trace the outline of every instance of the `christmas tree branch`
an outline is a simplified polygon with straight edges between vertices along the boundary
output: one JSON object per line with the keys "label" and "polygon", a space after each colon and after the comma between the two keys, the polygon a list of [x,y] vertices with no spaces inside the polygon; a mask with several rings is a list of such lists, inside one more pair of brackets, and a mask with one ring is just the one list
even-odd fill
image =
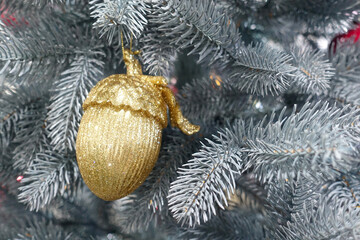
{"label": "christmas tree branch", "polygon": [[[358,198],[360,197],[360,186],[358,176],[344,175],[341,180],[326,183],[315,188],[316,190],[320,190],[319,194],[305,199],[297,211],[291,214],[291,221],[286,225],[284,225],[278,233],[278,237],[282,239],[298,239],[299,237],[302,239],[355,239],[359,238],[360,234],[359,228],[360,224],[360,211]],[[295,196],[299,196],[304,195],[304,191],[295,192]],[[329,205],[333,207],[331,211],[328,210]],[[316,184],[317,183],[312,183],[312,190]]]}
{"label": "christmas tree branch", "polygon": [[235,189],[235,177],[242,171],[241,156],[234,146],[232,140],[218,137],[215,142],[208,140],[208,145],[203,145],[200,151],[192,156],[195,157],[178,170],[179,176],[171,185],[168,197],[169,207],[175,218],[185,224],[191,227],[202,222],[206,222],[214,215],[216,215],[216,207],[224,208],[228,203],[225,194],[233,193]]}
{"label": "christmas tree branch", "polygon": [[[10,149],[6,149],[14,140],[18,127],[17,127],[22,116],[27,110],[29,105],[36,106],[42,102],[44,105],[44,99],[42,99],[42,94],[47,91],[46,84],[39,87],[35,84],[29,84],[31,85],[17,87],[11,86],[3,88],[3,92],[0,93],[0,144],[2,152]],[[40,115],[34,114],[38,117]]]}
{"label": "christmas tree branch", "polygon": [[212,239],[216,240],[227,239],[248,239],[251,235],[251,239],[258,240],[266,239],[266,234],[264,230],[265,218],[261,214],[254,212],[245,213],[241,211],[235,210],[233,211],[227,211],[220,213],[218,217],[210,220],[210,221],[193,229],[188,230],[187,236],[192,239]]}
{"label": "christmas tree branch", "polygon": [[[227,18],[215,5],[212,1],[200,2],[195,2],[183,0],[177,1],[168,1],[166,6],[167,12],[158,16],[158,22],[164,22],[160,28],[166,36],[174,38],[173,43],[177,48],[190,48],[189,54],[195,54],[199,55],[199,63],[204,59],[211,64],[216,63],[220,65],[222,69],[231,69],[230,74],[232,81],[236,82],[238,88],[254,93],[265,94],[271,93],[276,94],[286,89],[288,85],[287,77],[292,77],[295,68],[289,64],[291,57],[285,53],[271,48],[262,44],[258,44],[251,46],[246,46],[241,42],[239,34],[232,20]],[[191,43],[197,42],[196,46]],[[217,61],[221,58],[221,62]],[[213,22],[217,23],[215,26]]]}
{"label": "christmas tree branch", "polygon": [[103,67],[104,63],[98,58],[105,55],[99,48],[92,46],[94,48],[87,52],[76,55],[71,64],[70,68],[61,73],[61,78],[55,82],[51,90],[52,95],[50,101],[50,110],[48,113],[47,122],[48,120],[47,130],[51,139],[51,144],[55,146],[55,149],[62,151],[68,150],[73,151],[75,150],[75,144],[76,136],[82,114],[82,104],[90,90],[103,75]]}
{"label": "christmas tree branch", "polygon": [[270,48],[270,47],[263,44],[255,44],[255,45],[246,47],[245,49],[239,52],[230,76],[240,90],[245,90],[250,93],[264,95],[270,94],[275,95],[285,91],[289,86],[289,78],[295,77],[294,72],[295,68],[291,65],[291,57],[284,52]]}
{"label": "christmas tree branch", "polygon": [[171,43],[171,38],[164,38],[160,31],[156,30],[160,25],[152,22],[152,18],[153,17],[149,16],[149,23],[146,27],[144,31],[142,36],[141,47],[142,54],[141,55],[142,61],[145,66],[147,71],[152,75],[163,76],[169,78],[174,68],[173,64],[174,64],[176,58],[176,54],[175,47]]}
{"label": "christmas tree branch", "polygon": [[311,49],[309,46],[305,45],[306,46],[293,46],[290,51],[292,55],[293,65],[296,66],[298,74],[296,74],[295,79],[295,88],[300,88],[303,93],[310,93],[314,94],[319,95],[327,91],[330,86],[330,79],[334,74],[334,70],[332,67],[330,62],[326,58],[324,54],[320,52]]}
{"label": "christmas tree branch", "polygon": [[72,156],[64,156],[50,150],[46,150],[41,153],[37,153],[33,163],[27,170],[23,179],[22,180],[22,185],[19,189],[19,201],[25,203],[30,207],[30,210],[38,210],[51,202],[51,200],[59,194],[62,195],[71,189],[78,179],[79,175],[79,170]]}
{"label": "christmas tree branch", "polygon": [[158,161],[153,170],[142,186],[139,189],[138,193],[141,193],[142,199],[148,202],[148,208],[154,212],[161,211],[163,206],[168,202],[166,198],[170,187],[170,183],[176,179],[177,175],[176,171],[191,155],[198,147],[199,143],[197,139],[193,137],[179,136],[178,134],[166,135],[167,141],[164,142]]}
{"label": "christmas tree branch", "polygon": [[242,95],[236,88],[232,86],[232,82],[222,78],[214,72],[208,77],[205,77],[201,79],[197,79],[190,83],[187,83],[180,91],[178,95],[180,104],[182,106],[182,110],[189,119],[199,119],[203,121],[209,121],[221,116],[230,118],[234,116],[238,117],[241,114],[248,108],[249,95],[244,93]]}
{"label": "christmas tree branch", "polygon": [[143,32],[144,28],[147,23],[146,15],[148,6],[144,1],[136,0],[113,0],[115,1],[107,0],[102,1],[96,0],[90,1],[91,16],[97,20],[94,24],[94,27],[101,28],[100,32],[100,36],[107,35],[107,38],[110,44],[116,39],[118,41],[117,44],[121,45],[120,39],[121,39],[120,35],[121,31],[129,40],[132,36],[137,37]]}
{"label": "christmas tree branch", "polygon": [[[307,177],[311,177],[308,172],[316,171],[323,174],[332,179],[339,173],[334,169],[341,169],[345,171],[351,170],[351,166],[356,162],[356,152],[355,147],[358,136],[351,136],[352,128],[357,128],[358,121],[357,110],[348,106],[344,108],[330,107],[325,103],[321,108],[319,103],[312,107],[307,103],[297,114],[293,113],[287,119],[282,119],[281,114],[278,120],[273,123],[271,119],[264,127],[262,123],[254,125],[250,124],[246,136],[244,152],[248,153],[247,167],[253,166],[255,169],[254,173],[258,174],[261,179],[266,179],[270,180],[275,177],[280,181],[292,181],[296,176],[303,175]],[[276,172],[270,171],[270,167],[276,169]],[[244,136],[240,135],[238,141]]]}
{"label": "christmas tree branch", "polygon": [[341,42],[342,41],[335,41],[336,47],[329,50],[332,51],[336,51],[336,53],[331,55],[331,61],[335,70],[335,74],[332,79],[332,90],[330,94],[341,101],[356,106],[360,106],[360,92],[357,90],[360,86],[360,82],[358,78],[360,71],[360,42],[354,42],[354,39],[350,38],[349,40]]}
{"label": "christmas tree branch", "polygon": [[150,225],[155,224],[157,219],[155,216],[157,214],[149,210],[147,201],[140,201],[141,196],[134,194],[125,197],[112,203],[109,212],[110,217],[110,221],[121,229],[124,233],[132,233],[142,231],[148,229]]}
{"label": "christmas tree branch", "polygon": [[46,11],[36,16],[36,18],[32,15],[19,16],[18,14],[8,15],[4,15],[10,19],[16,19],[7,24],[0,22],[0,73],[5,76],[5,81],[17,82],[20,84],[31,82],[45,83],[55,78],[58,72],[64,65],[64,61],[67,55],[73,53],[74,49],[72,41],[72,34],[71,29],[66,22],[56,18],[49,19],[50,11]]}
{"label": "christmas tree branch", "polygon": [[310,0],[296,0],[290,3],[292,11],[288,12],[293,16],[295,21],[303,21],[308,25],[308,30],[328,33],[339,32],[346,30],[353,26],[353,22],[356,18],[360,9],[360,3],[356,0],[342,0],[320,1],[314,2]]}
{"label": "christmas tree branch", "polygon": [[19,121],[16,127],[15,132],[15,136],[12,142],[17,145],[16,146],[13,152],[13,167],[23,172],[25,170],[31,165],[35,157],[37,152],[43,152],[47,147],[49,143],[47,137],[45,133],[46,105],[48,101],[48,97],[44,97],[35,102],[30,104],[20,111],[19,116]]}

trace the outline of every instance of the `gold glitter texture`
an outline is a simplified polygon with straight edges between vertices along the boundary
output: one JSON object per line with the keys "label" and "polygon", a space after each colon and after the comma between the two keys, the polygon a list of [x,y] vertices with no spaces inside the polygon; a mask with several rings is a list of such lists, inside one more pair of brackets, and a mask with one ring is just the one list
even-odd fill
{"label": "gold glitter texture", "polygon": [[188,136],[200,130],[199,126],[193,125],[182,115],[177,102],[172,92],[167,86],[166,81],[163,77],[142,75],[141,66],[134,56],[137,52],[133,52],[128,49],[123,49],[124,61],[127,67],[127,74],[120,74],[109,76],[98,83],[90,92],[83,105],[84,112],[78,132],[76,144],[76,155],[81,174],[89,189],[97,196],[108,201],[119,199],[131,193],[142,184],[150,173],[156,162],[158,157],[161,143],[162,129],[166,127],[168,122],[167,115],[167,106],[170,112],[170,119],[172,126],[177,127]]}

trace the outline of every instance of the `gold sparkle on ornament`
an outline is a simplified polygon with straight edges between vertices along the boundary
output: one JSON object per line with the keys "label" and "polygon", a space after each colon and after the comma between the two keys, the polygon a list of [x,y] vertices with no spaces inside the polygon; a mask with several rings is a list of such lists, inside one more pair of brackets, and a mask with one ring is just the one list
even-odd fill
{"label": "gold sparkle on ornament", "polygon": [[118,74],[110,76],[100,81],[90,92],[83,105],[84,114],[81,120],[76,142],[76,156],[82,178],[92,192],[103,200],[112,201],[123,197],[131,193],[143,183],[152,170],[158,158],[161,144],[162,130],[168,125],[167,109],[169,109],[171,125],[180,129],[183,133],[190,135],[199,131],[200,127],[192,124],[183,116],[175,97],[167,85],[165,77],[143,75],[141,65],[135,57],[140,51],[132,51],[123,47],[123,57],[127,70],[127,74]]}

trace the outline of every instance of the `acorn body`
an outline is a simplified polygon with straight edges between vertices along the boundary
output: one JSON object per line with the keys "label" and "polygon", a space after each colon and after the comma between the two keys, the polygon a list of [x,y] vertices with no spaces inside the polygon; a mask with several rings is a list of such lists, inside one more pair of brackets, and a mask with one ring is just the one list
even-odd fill
{"label": "acorn body", "polygon": [[[82,124],[78,134],[77,148],[81,149],[77,154],[78,164],[84,181],[94,194],[103,199],[109,201],[121,198],[132,192],[144,182],[146,178],[150,173],[156,162],[158,157],[161,143],[161,125],[156,121],[139,112],[131,110],[119,109],[109,106],[102,107],[96,106],[88,108],[83,117]],[[95,127],[96,131],[92,131]]]}
{"label": "acorn body", "polygon": [[169,107],[171,124],[189,135],[199,131],[199,126],[193,125],[183,116],[172,92],[166,85],[164,77],[142,75],[140,63],[134,58],[134,52],[124,49],[124,60],[127,66],[127,74],[119,74],[110,76],[100,81],[90,92],[83,105],[84,114],[81,120],[76,142],[76,156],[80,171],[85,183],[93,193],[104,200],[110,201],[121,198],[131,193],[143,183],[153,168],[157,160],[161,145],[162,129],[168,125],[167,111]]}
{"label": "acorn body", "polygon": [[85,113],[82,118],[78,133],[76,144],[78,165],[84,181],[92,192],[99,197],[109,201],[118,199],[127,195],[132,192],[144,182],[157,161],[161,144],[162,129],[167,122],[166,103],[161,100],[161,92],[149,83],[143,82],[136,77],[119,74],[111,76],[101,81],[92,89],[83,105]]}

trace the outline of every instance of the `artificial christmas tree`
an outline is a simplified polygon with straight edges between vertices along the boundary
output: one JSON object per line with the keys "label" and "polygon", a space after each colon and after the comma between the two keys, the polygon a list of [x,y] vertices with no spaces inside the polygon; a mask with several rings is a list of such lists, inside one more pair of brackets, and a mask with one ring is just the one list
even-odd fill
{"label": "artificial christmas tree", "polygon": [[[1,4],[0,41],[0,156],[1,172],[0,239],[360,239],[360,130],[359,126],[360,78],[360,45],[356,32],[360,2],[356,0],[309,1],[297,0],[198,0],[141,1],[137,0],[40,0],[34,1],[2,0]],[[201,127],[199,133],[187,137],[177,129],[168,127],[163,130],[158,160],[144,183],[131,194],[118,200],[107,202],[96,197],[83,182],[76,159],[76,138],[83,112],[82,105],[91,88],[101,80],[113,74],[125,74],[121,44],[122,33],[125,45],[139,51],[138,61],[142,64],[144,75],[165,76],[179,103],[184,117]],[[129,138],[119,137],[116,141],[137,145]]]}

